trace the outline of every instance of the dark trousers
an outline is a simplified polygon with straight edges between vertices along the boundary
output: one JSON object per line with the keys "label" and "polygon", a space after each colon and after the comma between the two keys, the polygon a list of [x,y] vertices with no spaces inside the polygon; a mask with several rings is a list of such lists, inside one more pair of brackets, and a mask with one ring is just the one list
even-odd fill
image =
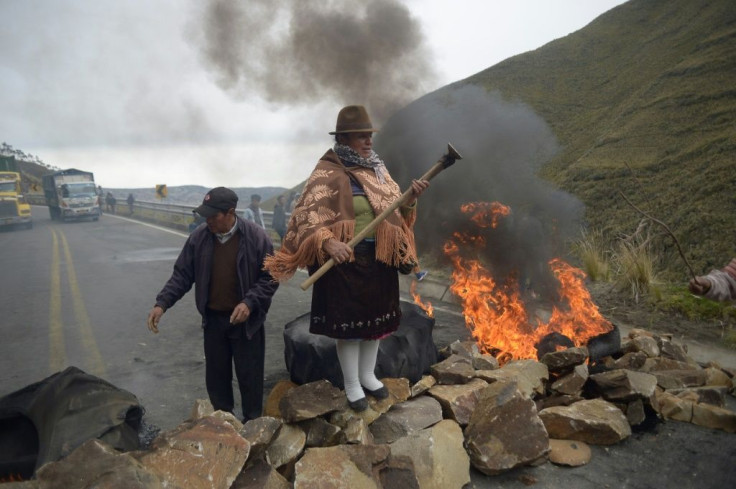
{"label": "dark trousers", "polygon": [[232,381],[233,365],[240,390],[244,421],[262,416],[265,351],[265,333],[263,327],[258,329],[252,338],[248,340],[245,330],[245,323],[231,325],[229,321],[230,315],[208,311],[204,331],[204,349],[206,361],[206,386],[210,400],[215,410],[233,412],[234,404]]}

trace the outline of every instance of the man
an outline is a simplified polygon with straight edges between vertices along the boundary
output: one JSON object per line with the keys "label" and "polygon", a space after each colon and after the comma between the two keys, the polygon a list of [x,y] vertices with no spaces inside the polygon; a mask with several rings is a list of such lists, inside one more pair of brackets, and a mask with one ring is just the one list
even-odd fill
{"label": "man", "polygon": [[273,211],[273,215],[272,226],[279,236],[280,240],[280,244],[282,244],[284,236],[286,233],[286,221],[285,202],[285,198],[282,194],[277,197],[277,202],[274,207]]}
{"label": "man", "polygon": [[247,220],[255,223],[265,230],[265,225],[260,207],[261,196],[257,194],[253,194],[251,197],[251,202],[249,206],[245,209],[244,214],[244,218]]}
{"label": "man", "polygon": [[265,350],[264,322],[274,293],[279,286],[263,268],[263,259],[274,251],[271,242],[263,229],[236,216],[237,195],[226,187],[217,187],[207,192],[202,204],[194,212],[206,218],[206,226],[200,226],[190,234],[174,266],[173,273],[157,297],[148,317],[148,328],[154,333],[158,333],[158,324],[165,311],[176,303],[195,284],[195,304],[202,317],[206,371],[206,386],[211,403],[216,410],[233,411],[232,369],[234,365],[241,396],[244,421],[259,417],[262,411]]}
{"label": "man", "polygon": [[689,281],[689,289],[693,294],[700,295],[715,301],[736,301],[736,257],[721,270],[712,270],[707,276],[699,276]]}

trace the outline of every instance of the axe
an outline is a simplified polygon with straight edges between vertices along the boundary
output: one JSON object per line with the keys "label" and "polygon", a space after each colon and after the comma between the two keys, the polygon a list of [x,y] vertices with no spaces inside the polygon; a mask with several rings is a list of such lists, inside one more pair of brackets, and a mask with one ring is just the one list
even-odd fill
{"label": "axe", "polygon": [[[362,230],[351,239],[347,244],[352,248],[369,234],[383,221],[393,212],[407,201],[411,195],[413,189],[409,188],[401,196],[382,212]],[[423,175],[418,179],[429,181],[442,171],[454,164],[456,160],[462,159],[462,157],[452,145],[448,143],[448,151]],[[331,258],[300,285],[301,289],[305,291],[330,269],[335,265],[335,261]]]}

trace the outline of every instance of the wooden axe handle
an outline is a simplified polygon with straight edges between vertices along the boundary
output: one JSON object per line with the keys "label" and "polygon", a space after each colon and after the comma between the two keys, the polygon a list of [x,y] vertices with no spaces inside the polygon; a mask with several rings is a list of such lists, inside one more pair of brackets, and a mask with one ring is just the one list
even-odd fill
{"label": "wooden axe handle", "polygon": [[[395,201],[370,222],[367,226],[352,238],[347,244],[352,248],[369,234],[394,211],[408,200],[412,193],[412,189],[409,188]],[[462,159],[462,156],[448,142],[448,152],[444,155],[423,175],[418,179],[429,181],[442,171],[452,165],[457,160]],[[301,289],[305,291],[335,265],[335,261],[331,258],[309,277],[300,285]]]}

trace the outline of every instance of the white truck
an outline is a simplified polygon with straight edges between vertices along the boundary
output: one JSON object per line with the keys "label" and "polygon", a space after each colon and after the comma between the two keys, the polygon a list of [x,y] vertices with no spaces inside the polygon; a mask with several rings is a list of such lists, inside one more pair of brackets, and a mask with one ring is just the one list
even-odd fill
{"label": "white truck", "polygon": [[49,208],[51,219],[63,221],[84,218],[90,218],[95,221],[99,219],[100,209],[97,190],[92,173],[74,169],[67,169],[44,175],[42,179],[42,185],[46,202]]}

